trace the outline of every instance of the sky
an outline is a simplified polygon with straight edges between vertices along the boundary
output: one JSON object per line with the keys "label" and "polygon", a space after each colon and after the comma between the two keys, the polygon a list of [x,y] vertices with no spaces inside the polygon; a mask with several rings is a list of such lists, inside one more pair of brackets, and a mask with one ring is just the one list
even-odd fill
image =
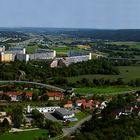
{"label": "sky", "polygon": [[0,0],[0,27],[47,27],[70,28],[84,28],[105,29],[140,29],[140,0]]}

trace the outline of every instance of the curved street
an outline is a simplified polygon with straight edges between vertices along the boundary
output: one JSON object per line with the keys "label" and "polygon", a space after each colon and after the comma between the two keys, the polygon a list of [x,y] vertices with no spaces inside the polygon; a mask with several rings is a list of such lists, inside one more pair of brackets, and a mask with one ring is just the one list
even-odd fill
{"label": "curved street", "polygon": [[31,84],[40,86],[45,87],[48,89],[62,92],[65,92],[65,89],[64,89],[54,86],[46,84],[34,82],[28,81],[24,81],[10,80],[1,80],[0,83],[20,83]]}

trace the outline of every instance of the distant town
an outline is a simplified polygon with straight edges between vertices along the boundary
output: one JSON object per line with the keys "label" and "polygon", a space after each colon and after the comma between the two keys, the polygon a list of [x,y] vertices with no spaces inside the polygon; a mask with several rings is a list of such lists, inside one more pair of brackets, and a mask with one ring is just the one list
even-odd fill
{"label": "distant town", "polygon": [[[131,29],[124,38],[118,38],[117,30],[113,30],[114,36],[109,33],[111,32],[106,30],[101,31],[107,36],[98,36],[98,30],[89,30],[83,29],[79,30],[73,29],[65,30],[67,29],[23,29],[18,28],[4,31],[0,31],[0,139],[4,140],[17,139],[24,139],[25,136],[32,140],[72,140],[101,140],[105,139],[122,140],[139,137],[140,111],[140,43],[136,36],[128,41],[127,38],[132,33]],[[126,33],[122,30],[121,32],[122,36]],[[138,30],[137,32],[138,36],[140,33]]]}

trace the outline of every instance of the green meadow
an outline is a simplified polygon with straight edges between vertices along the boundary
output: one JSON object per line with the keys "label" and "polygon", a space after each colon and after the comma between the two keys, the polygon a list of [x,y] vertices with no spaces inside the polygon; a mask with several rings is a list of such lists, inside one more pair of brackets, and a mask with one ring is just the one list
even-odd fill
{"label": "green meadow", "polygon": [[0,135],[0,140],[34,140],[40,137],[47,137],[47,131],[45,130],[40,129],[38,130],[28,131],[24,132],[20,132],[10,133],[6,133],[2,135]]}
{"label": "green meadow", "polygon": [[140,87],[129,87],[121,86],[123,87],[119,86],[121,87],[117,86],[112,86],[108,87],[95,87],[91,88],[89,87],[79,88],[75,88],[75,93],[80,93],[83,94],[81,93],[85,94],[83,93],[87,94],[85,93],[90,94],[115,94],[124,93],[128,91],[140,90]]}
{"label": "green meadow", "polygon": [[69,52],[70,51],[72,51],[77,52],[82,50],[77,47],[61,46],[58,47],[49,47],[49,48],[54,50],[58,53],[56,54],[65,54]]}
{"label": "green meadow", "polygon": [[[125,81],[123,82],[130,82],[128,81],[133,80],[140,79],[140,66],[119,66],[118,69],[120,70],[120,74],[118,75],[103,75],[99,74],[95,75],[97,74],[91,75],[84,75],[72,77],[67,77],[67,79],[69,82],[76,83],[76,81],[83,79],[81,78],[86,78],[90,80],[92,82],[93,79],[99,79],[101,78],[113,80],[113,81],[119,79],[117,78],[121,78]],[[106,94],[119,93],[129,91],[136,90],[140,90],[140,87],[136,87],[122,86],[111,86],[109,87],[98,87],[88,88],[90,87],[76,88],[75,91],[77,93],[85,93],[102,94]]]}
{"label": "green meadow", "polygon": [[140,76],[140,66],[118,66],[120,67],[116,67],[119,69],[120,73],[119,75],[104,75],[100,74],[88,75],[82,75],[73,77],[69,77],[66,79],[70,82],[76,82],[77,80],[81,80],[82,78],[86,78],[90,80],[91,80],[95,79],[93,78],[98,79],[102,78],[106,79],[115,80],[119,78],[123,78],[124,81],[127,82],[131,80],[134,80],[138,78],[139,80]]}
{"label": "green meadow", "polygon": [[32,45],[34,46],[28,46],[26,47],[27,53],[30,53],[28,54],[32,53],[31,54],[34,53],[35,53],[36,49],[39,48],[37,45]]}

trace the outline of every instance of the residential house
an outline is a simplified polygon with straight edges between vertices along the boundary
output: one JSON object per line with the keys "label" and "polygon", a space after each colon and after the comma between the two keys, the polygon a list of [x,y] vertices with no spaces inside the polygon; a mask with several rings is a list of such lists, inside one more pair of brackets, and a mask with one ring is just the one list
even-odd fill
{"label": "residential house", "polygon": [[6,112],[0,112],[0,123],[1,123],[5,120],[3,119],[7,119],[7,120],[9,123],[10,126],[12,124],[12,120],[10,115],[9,117]]}
{"label": "residential house", "polygon": [[3,92],[5,93],[0,93],[2,94],[9,95],[7,96],[11,97],[11,101],[21,101],[25,99],[25,98],[31,100],[32,100],[32,92]]}
{"label": "residential house", "polygon": [[48,100],[57,100],[60,101],[58,100],[63,100],[64,96],[64,93],[60,92],[48,92],[47,94],[49,98]]}
{"label": "residential house", "polygon": [[72,101],[67,101],[67,102],[64,106],[64,108],[70,109],[74,106],[73,105]]}
{"label": "residential house", "polygon": [[56,58],[50,62],[50,67],[52,68],[59,67],[68,66],[67,62],[66,62],[65,58]]}
{"label": "residential house", "polygon": [[81,108],[85,110],[86,109],[91,109],[89,110],[93,109],[93,104],[90,102],[86,102],[82,104],[81,107]]}
{"label": "residential house", "polygon": [[2,117],[6,117],[6,112],[0,112],[0,119]]}
{"label": "residential house", "polygon": [[107,101],[103,101],[100,105],[100,109],[104,109],[107,105],[108,102]]}
{"label": "residential house", "polygon": [[86,99],[83,99],[79,100],[79,98],[76,102],[77,107],[82,107],[80,106],[84,103],[86,103]]}

